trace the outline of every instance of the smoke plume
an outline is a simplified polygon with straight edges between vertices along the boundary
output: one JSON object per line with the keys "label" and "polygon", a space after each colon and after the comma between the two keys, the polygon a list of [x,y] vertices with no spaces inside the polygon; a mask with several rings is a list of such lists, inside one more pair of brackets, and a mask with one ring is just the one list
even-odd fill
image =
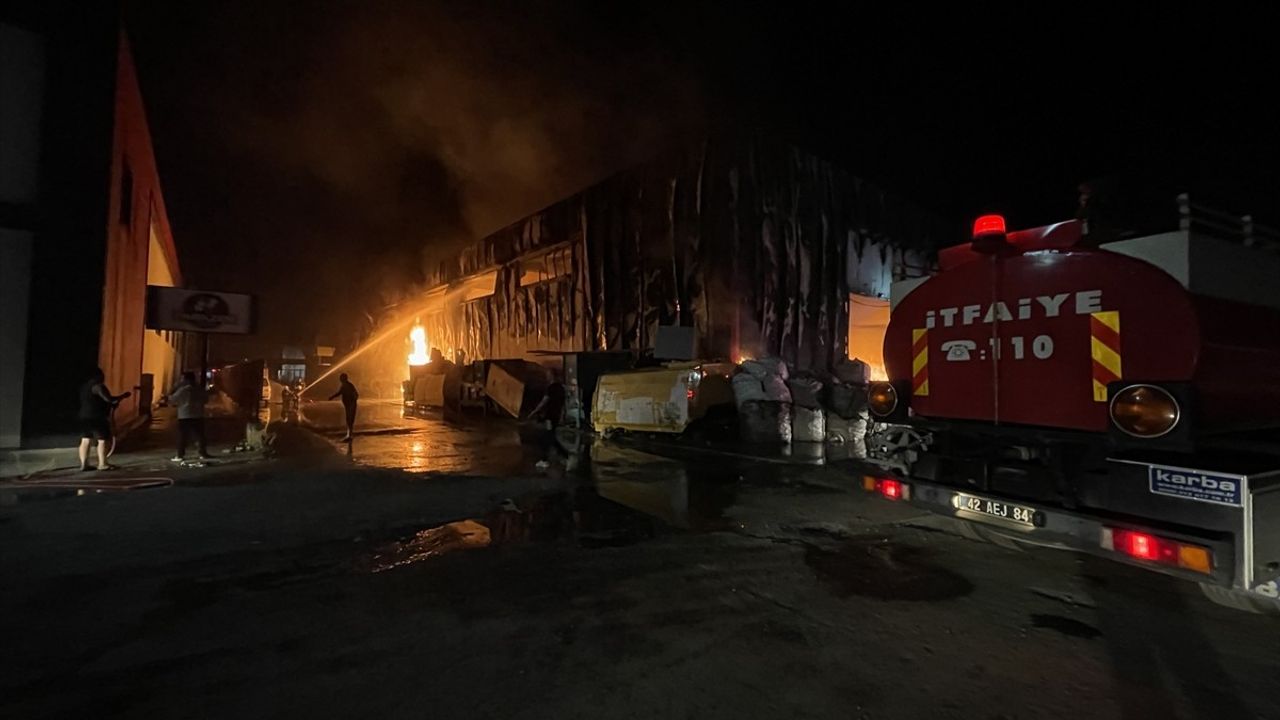
{"label": "smoke plume", "polygon": [[[241,268],[233,278],[220,277],[224,265],[194,250],[190,269],[199,282],[212,286],[264,286],[263,331],[308,337],[300,328],[342,326],[357,332],[366,315],[422,282],[424,265],[432,265],[465,244],[659,151],[668,141],[697,126],[702,115],[698,82],[649,30],[634,28],[626,17],[605,17],[606,8],[569,2],[434,3],[396,2],[220,5],[191,20],[206,25],[182,62],[150,72],[157,85],[187,83],[203,75],[204,88],[176,112],[205,114],[210,151],[182,147],[169,154],[167,166],[201,164],[201,177],[179,178],[171,192],[224,197],[225,213],[210,211],[210,197],[202,197],[196,220],[177,224],[180,244],[213,240],[241,260],[257,261],[274,269]],[[175,12],[157,5],[155,13]]]}
{"label": "smoke plume", "polygon": [[653,47],[599,46],[576,35],[580,22],[563,4],[517,4],[501,8],[445,7],[408,2],[346,7],[309,42],[306,68],[295,91],[297,101],[283,113],[253,114],[254,133],[238,136],[254,150],[322,180],[343,205],[368,218],[368,225],[396,235],[391,245],[421,248],[429,262],[656,151],[676,132],[697,120],[697,87]]}

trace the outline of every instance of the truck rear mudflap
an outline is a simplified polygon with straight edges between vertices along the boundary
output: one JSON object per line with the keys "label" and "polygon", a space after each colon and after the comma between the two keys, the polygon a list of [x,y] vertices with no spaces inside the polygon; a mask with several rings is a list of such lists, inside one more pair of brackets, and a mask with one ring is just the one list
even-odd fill
{"label": "truck rear mudflap", "polygon": [[[1112,481],[1124,475],[1149,487],[1154,499],[1151,513],[1120,513],[1087,508],[1066,509],[1046,503],[885,473],[864,475],[863,488],[890,500],[906,502],[938,514],[978,526],[1003,537],[1026,543],[1083,552],[1194,581],[1253,592],[1272,598],[1280,596],[1280,533],[1272,516],[1280,511],[1280,477],[1273,474],[1255,477],[1127,461],[1111,461]],[[1195,507],[1195,503],[1213,502],[1212,523],[1188,524],[1186,514],[1167,512],[1169,497],[1177,497]],[[1238,504],[1223,504],[1233,496],[1203,492],[1188,485],[1212,485],[1214,479],[1235,482]]]}

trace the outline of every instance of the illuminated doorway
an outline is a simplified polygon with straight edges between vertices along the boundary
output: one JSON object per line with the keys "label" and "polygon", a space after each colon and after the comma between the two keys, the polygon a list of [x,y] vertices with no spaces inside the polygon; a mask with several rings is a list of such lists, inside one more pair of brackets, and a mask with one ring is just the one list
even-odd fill
{"label": "illuminated doorway", "polygon": [[849,305],[848,358],[862,361],[869,366],[871,380],[887,380],[888,376],[884,366],[883,345],[890,314],[890,304],[887,299],[851,294]]}

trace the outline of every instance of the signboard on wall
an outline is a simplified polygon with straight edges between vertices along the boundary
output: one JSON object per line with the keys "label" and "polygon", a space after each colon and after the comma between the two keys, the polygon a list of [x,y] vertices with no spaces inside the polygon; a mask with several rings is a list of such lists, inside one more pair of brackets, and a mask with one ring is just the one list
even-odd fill
{"label": "signboard on wall", "polygon": [[248,334],[254,331],[254,299],[251,295],[216,291],[197,290],[147,285],[146,325],[148,329],[231,334]]}

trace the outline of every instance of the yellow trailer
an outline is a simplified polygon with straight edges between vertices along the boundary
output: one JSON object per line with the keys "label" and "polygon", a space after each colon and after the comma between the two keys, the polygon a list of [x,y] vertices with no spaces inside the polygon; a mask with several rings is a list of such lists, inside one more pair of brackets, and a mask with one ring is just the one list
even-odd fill
{"label": "yellow trailer", "polygon": [[729,377],[733,371],[733,365],[728,363],[674,363],[661,367],[647,368],[601,375],[595,391],[591,415],[593,427],[598,431],[623,430],[670,433],[681,433],[691,422],[706,416],[713,407],[733,407],[733,393]]}

